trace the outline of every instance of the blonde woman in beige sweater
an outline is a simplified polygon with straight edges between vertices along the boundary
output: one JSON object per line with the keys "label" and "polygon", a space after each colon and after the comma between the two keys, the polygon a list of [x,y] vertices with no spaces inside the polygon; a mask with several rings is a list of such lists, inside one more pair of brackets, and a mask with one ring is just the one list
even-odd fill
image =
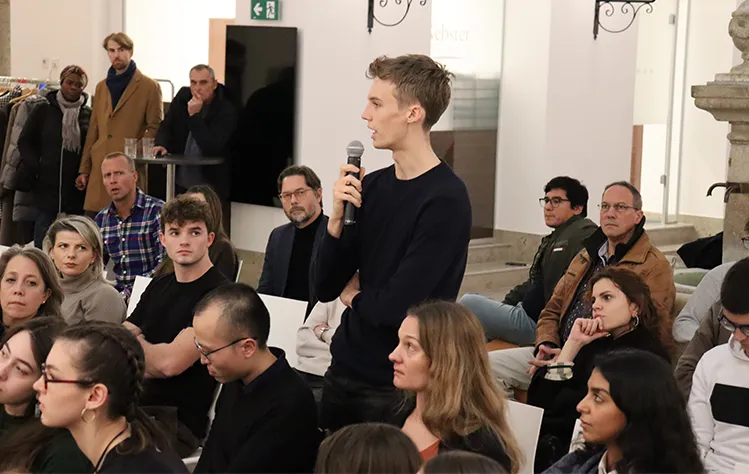
{"label": "blonde woman in beige sweater", "polygon": [[125,319],[126,305],[120,294],[105,278],[101,236],[95,222],[84,216],[68,216],[57,220],[50,227],[44,240],[43,247],[57,268],[61,286],[65,295],[62,305],[62,315],[68,324],[74,324],[83,321],[95,320],[113,322],[119,324]]}

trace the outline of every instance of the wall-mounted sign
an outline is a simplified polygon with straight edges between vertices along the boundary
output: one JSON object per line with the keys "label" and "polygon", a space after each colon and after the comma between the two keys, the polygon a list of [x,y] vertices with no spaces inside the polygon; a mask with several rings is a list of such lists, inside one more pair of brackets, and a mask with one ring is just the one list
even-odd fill
{"label": "wall-mounted sign", "polygon": [[280,19],[279,0],[252,0],[251,7],[251,19],[254,20],[276,21]]}

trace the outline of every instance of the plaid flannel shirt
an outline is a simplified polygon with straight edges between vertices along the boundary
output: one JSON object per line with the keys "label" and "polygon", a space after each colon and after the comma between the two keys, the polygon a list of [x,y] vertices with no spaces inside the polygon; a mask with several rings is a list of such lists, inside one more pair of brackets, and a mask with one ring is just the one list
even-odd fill
{"label": "plaid flannel shirt", "polygon": [[116,288],[127,301],[130,295],[136,276],[151,276],[163,257],[164,251],[159,239],[160,223],[160,213],[164,204],[162,200],[150,196],[137,189],[137,197],[129,215],[125,220],[121,219],[113,203],[99,212],[95,220],[101,231],[104,247],[105,256],[113,260],[116,277]]}

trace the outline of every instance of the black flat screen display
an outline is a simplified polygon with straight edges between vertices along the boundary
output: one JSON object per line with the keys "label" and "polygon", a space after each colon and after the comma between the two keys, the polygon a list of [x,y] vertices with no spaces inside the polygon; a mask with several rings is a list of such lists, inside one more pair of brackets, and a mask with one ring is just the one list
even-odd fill
{"label": "black flat screen display", "polygon": [[277,178],[283,169],[294,162],[295,151],[297,68],[298,48],[296,28],[247,26],[227,25],[225,85],[238,110],[238,124],[231,146],[231,164],[232,178],[231,201],[268,206],[279,206]]}

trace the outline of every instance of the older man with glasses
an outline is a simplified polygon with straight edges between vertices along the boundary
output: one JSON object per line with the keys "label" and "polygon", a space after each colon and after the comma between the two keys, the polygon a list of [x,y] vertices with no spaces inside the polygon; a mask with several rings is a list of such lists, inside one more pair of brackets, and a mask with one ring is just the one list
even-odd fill
{"label": "older man with glasses", "polygon": [[267,244],[262,272],[257,289],[259,293],[304,301],[308,301],[307,316],[318,301],[313,288],[310,276],[312,260],[321,239],[326,231],[328,218],[322,211],[322,189],[320,179],[311,168],[301,165],[292,165],[281,172],[277,180],[279,196],[284,212],[290,222],[274,229],[271,233]]}
{"label": "older man with glasses", "polygon": [[288,363],[283,350],[266,345],[270,329],[270,314],[255,290],[242,283],[233,283],[216,289],[203,298],[196,308],[193,323],[196,346],[200,355],[200,360],[207,368],[210,375],[223,384],[209,436],[194,472],[198,473],[253,472],[312,472],[321,437],[318,425],[316,404],[310,388]]}
{"label": "older man with glasses", "polygon": [[553,231],[542,239],[531,266],[528,279],[511,290],[501,302],[479,294],[465,294],[459,302],[467,307],[480,319],[488,340],[498,339],[513,344],[523,346],[533,345],[535,341],[536,325],[539,315],[552,295],[556,284],[566,271],[569,264],[577,253],[582,249],[584,239],[590,236],[597,227],[587,216],[588,194],[587,188],[577,180],[566,176],[559,176],[550,180],[544,188],[545,196],[539,199],[545,223]]}
{"label": "older man with glasses", "polygon": [[590,279],[596,271],[610,265],[620,265],[640,275],[648,285],[660,320],[660,337],[668,346],[672,339],[671,333],[673,321],[671,314],[675,297],[675,289],[670,263],[660,251],[652,244],[644,227],[645,219],[642,209],[642,199],[638,190],[628,182],[620,181],[607,185],[599,205],[601,226],[583,242],[583,248],[573,259],[564,275],[556,286],[550,299],[541,313],[537,324],[535,346],[495,351],[490,354],[490,361],[495,375],[511,397],[515,390],[527,390],[532,375],[538,367],[547,365],[556,359],[577,318],[591,318],[592,302],[588,296]]}

